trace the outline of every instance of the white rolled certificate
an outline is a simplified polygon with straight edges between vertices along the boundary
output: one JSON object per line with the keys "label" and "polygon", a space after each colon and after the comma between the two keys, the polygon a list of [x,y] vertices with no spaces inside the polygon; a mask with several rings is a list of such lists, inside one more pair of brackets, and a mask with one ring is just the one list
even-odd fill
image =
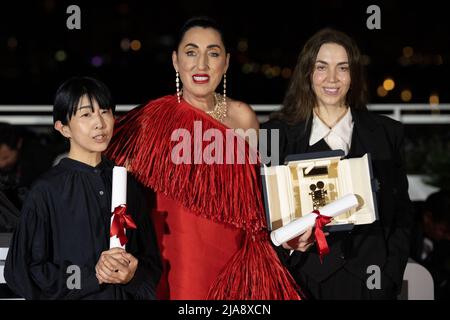
{"label": "white rolled certificate", "polygon": [[[291,222],[286,225],[275,230],[271,232],[270,236],[273,243],[277,246],[298,236],[305,232],[309,227],[313,227],[315,224],[316,218],[318,215],[312,212],[308,214]],[[348,194],[328,204],[320,209],[320,214],[326,216],[331,217],[335,217],[357,206],[358,202],[357,197],[353,194]]]}
{"label": "white rolled certificate", "polygon": [[[126,205],[127,187],[127,171],[125,167],[116,166],[113,168],[112,189],[112,193],[111,212],[114,212],[115,208],[121,205]],[[125,244],[123,247],[120,243],[120,239],[116,236],[112,236],[114,237],[110,237],[110,248],[118,247],[125,248]],[[111,217],[111,225],[113,220],[114,216],[113,214]]]}

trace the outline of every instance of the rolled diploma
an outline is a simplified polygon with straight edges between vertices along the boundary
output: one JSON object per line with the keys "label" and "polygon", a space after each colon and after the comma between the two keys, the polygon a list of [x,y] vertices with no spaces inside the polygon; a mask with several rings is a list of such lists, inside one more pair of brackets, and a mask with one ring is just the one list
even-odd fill
{"label": "rolled diploma", "polygon": [[[312,212],[291,222],[290,223],[271,232],[270,236],[273,243],[277,246],[298,236],[305,232],[309,227],[314,227],[316,218],[318,215]],[[319,210],[322,215],[331,217],[335,217],[358,205],[358,200],[354,194],[348,194],[334,201],[323,207]]]}
{"label": "rolled diploma", "polygon": [[[127,186],[127,171],[125,167],[116,166],[113,168],[112,189],[111,211],[112,213],[116,207],[120,205],[126,204]],[[125,246],[121,246],[119,238],[116,236],[112,236],[114,237],[110,237],[110,248],[118,247],[125,248]],[[112,214],[111,219],[111,225],[114,217]]]}

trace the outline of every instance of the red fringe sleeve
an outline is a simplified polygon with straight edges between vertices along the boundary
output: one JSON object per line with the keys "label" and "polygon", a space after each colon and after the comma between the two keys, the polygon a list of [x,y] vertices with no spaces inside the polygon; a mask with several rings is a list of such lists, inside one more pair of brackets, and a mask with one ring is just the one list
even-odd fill
{"label": "red fringe sleeve", "polygon": [[[179,104],[175,96],[167,96],[150,102],[146,105],[132,110],[116,123],[115,133],[106,154],[119,165],[126,165],[141,183],[172,198],[195,213],[216,222],[229,224],[246,231],[247,236],[244,245],[225,266],[222,272],[210,289],[209,298],[218,299],[299,299],[294,280],[280,262],[268,239],[266,228],[262,196],[260,190],[259,166],[249,163],[249,145],[245,142],[245,163],[221,164],[207,164],[203,161],[199,164],[177,164],[172,161],[171,155],[173,147],[180,142],[171,140],[172,133],[177,129],[186,129],[192,136],[195,121],[201,121],[202,133],[209,129],[219,129],[225,139],[227,128],[204,113],[183,101]],[[226,156],[226,143],[223,142],[223,155]],[[202,141],[203,149],[210,143]],[[235,155],[239,151],[236,146]],[[194,154],[192,149],[192,163]]]}

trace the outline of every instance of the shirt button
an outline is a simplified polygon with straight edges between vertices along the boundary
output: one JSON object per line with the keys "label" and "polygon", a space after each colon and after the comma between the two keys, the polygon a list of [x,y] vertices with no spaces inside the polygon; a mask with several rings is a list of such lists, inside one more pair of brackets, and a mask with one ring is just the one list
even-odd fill
{"label": "shirt button", "polygon": [[98,169],[94,169],[94,171],[93,169],[94,173],[98,174],[96,173],[98,173]]}
{"label": "shirt button", "polygon": [[101,196],[104,195],[104,191],[99,191],[99,193]]}

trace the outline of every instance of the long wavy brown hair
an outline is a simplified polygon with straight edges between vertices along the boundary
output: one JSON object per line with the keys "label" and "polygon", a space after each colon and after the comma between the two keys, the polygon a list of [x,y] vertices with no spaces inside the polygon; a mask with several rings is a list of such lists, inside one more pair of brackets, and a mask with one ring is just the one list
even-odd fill
{"label": "long wavy brown hair", "polygon": [[272,114],[270,118],[284,121],[291,125],[304,121],[308,121],[317,102],[315,94],[312,87],[312,77],[317,55],[322,45],[328,43],[335,43],[344,47],[348,55],[351,81],[350,87],[346,97],[346,103],[353,109],[367,109],[367,87],[364,70],[359,49],[354,40],[344,33],[330,28],[320,30],[307,41],[298,57],[297,63],[290,82],[283,102],[283,106],[281,110]]}

